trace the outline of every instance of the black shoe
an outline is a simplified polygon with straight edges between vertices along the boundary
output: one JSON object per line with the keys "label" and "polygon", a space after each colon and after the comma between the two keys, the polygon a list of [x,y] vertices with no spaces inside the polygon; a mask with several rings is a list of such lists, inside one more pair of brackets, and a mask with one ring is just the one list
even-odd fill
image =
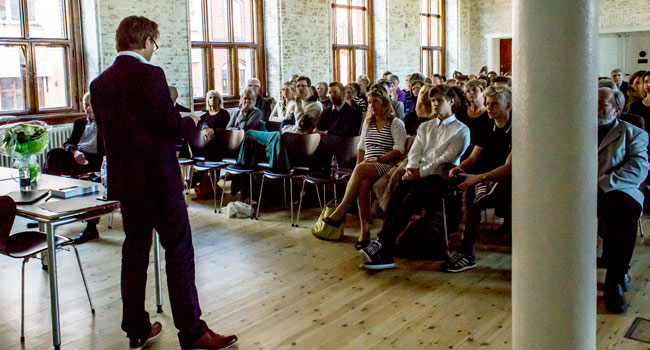
{"label": "black shoe", "polygon": [[88,225],[74,240],[75,245],[76,244],[81,244],[86,242],[90,240],[97,239],[99,238],[99,233],[96,226],[94,225]]}
{"label": "black shoe", "polygon": [[619,283],[615,283],[617,284],[605,285],[603,288],[604,297],[606,310],[607,309],[610,313],[617,314],[625,313],[627,309],[627,305],[626,301],[624,297],[623,286]]}
{"label": "black shoe", "polygon": [[490,201],[491,196],[494,192],[498,184],[498,182],[485,181],[480,183],[476,185],[475,190],[475,198],[473,202],[474,205],[478,205],[480,204],[483,208],[490,207]]}
{"label": "black shoe", "polygon": [[329,225],[337,228],[341,226],[345,221],[345,214],[341,219],[334,221],[336,220],[331,219],[331,217],[327,217],[323,218],[323,222],[324,222]]}
{"label": "black shoe", "polygon": [[393,268],[396,266],[393,257],[386,254],[381,248],[382,247],[381,243],[375,240],[370,243],[366,248],[359,250],[363,257],[365,262],[359,266],[359,268],[369,270],[380,270]]}
{"label": "black shoe", "polygon": [[465,271],[476,267],[475,258],[474,256],[460,253],[457,253],[451,257],[449,261],[446,262],[441,265],[441,269],[446,272],[451,272],[453,273]]}

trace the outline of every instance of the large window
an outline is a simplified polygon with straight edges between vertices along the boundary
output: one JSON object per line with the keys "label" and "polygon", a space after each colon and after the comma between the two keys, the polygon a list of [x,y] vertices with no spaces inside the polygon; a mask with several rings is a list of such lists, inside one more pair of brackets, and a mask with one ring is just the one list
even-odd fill
{"label": "large window", "polygon": [[332,0],[333,22],[333,44],[334,80],[346,84],[351,81],[355,81],[357,76],[363,74],[370,76],[371,81],[373,80],[372,57],[372,26],[370,22],[371,16],[371,0]]}
{"label": "large window", "polygon": [[73,2],[64,0],[0,0],[0,114],[24,115],[29,114],[43,114],[70,111],[74,108],[79,108],[79,101],[81,60],[78,54],[79,40],[79,26],[74,30],[74,22],[78,23],[77,18],[73,18]]}
{"label": "large window", "polygon": [[445,26],[444,19],[444,0],[420,0],[420,26],[421,48],[421,71],[427,78],[436,73],[440,73],[444,71],[444,47],[445,35],[444,30]]}
{"label": "large window", "polygon": [[199,105],[203,105],[205,93],[209,90],[215,89],[219,91],[227,101],[237,100],[245,88],[248,80],[253,77],[260,79],[263,93],[265,88],[263,44],[263,29],[261,0],[190,0],[190,12],[192,51],[191,49],[193,93],[194,101]]}

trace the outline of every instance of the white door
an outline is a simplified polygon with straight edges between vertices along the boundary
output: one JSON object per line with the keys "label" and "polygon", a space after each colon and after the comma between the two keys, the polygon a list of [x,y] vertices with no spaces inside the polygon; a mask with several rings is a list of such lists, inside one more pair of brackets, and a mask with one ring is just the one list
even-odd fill
{"label": "white door", "polygon": [[625,40],[625,72],[627,76],[639,70],[650,70],[650,31],[645,31],[643,32],[634,32],[624,33],[623,36]]}
{"label": "white door", "polygon": [[615,33],[613,34],[603,34],[599,35],[598,75],[604,77],[610,77],[612,69],[619,68],[625,71],[623,73],[629,73],[623,68],[621,56],[622,51],[620,48],[622,47],[620,38],[620,34]]}

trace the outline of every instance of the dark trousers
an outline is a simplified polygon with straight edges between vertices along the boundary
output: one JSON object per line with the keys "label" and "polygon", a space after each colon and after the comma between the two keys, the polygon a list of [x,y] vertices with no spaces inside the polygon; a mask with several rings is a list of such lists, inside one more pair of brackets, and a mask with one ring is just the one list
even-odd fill
{"label": "dark trousers", "polygon": [[448,181],[438,175],[432,175],[421,179],[402,181],[397,187],[393,196],[389,202],[385,215],[382,230],[378,233],[378,237],[382,244],[382,248],[386,254],[392,256],[394,251],[396,238],[400,233],[408,224],[415,211],[423,207],[431,207],[444,195],[448,188]]}
{"label": "dark trousers", "polygon": [[511,220],[512,186],[511,176],[509,176],[499,181],[494,191],[490,196],[490,199],[482,203],[473,204],[475,197],[475,187],[470,188],[465,191],[463,196],[464,210],[465,214],[464,219],[464,227],[463,236],[457,251],[460,253],[474,256],[474,246],[479,229],[481,218],[481,210],[488,208],[495,208],[496,215],[502,217],[507,221]]}
{"label": "dark trousers", "polygon": [[637,223],[640,216],[642,208],[640,204],[627,194],[619,191],[612,191],[598,195],[598,215],[601,226],[604,232],[600,232],[603,238],[603,257],[607,270],[605,284],[616,283],[622,283],[632,257],[637,234]]}
{"label": "dark trousers", "polygon": [[150,316],[145,310],[145,291],[150,250],[152,243],[152,230],[156,230],[159,234],[162,246],[165,250],[166,270],[169,297],[174,323],[179,332],[179,338],[181,346],[187,345],[202,336],[207,330],[207,326],[200,318],[201,314],[195,281],[194,253],[188,216],[182,191],[166,194],[163,198],[146,198],[136,195],[121,200],[121,207],[124,229],[126,236],[122,250],[121,291],[123,303],[123,313],[122,328],[129,337],[142,337],[150,333]]}
{"label": "dark trousers", "polygon": [[102,160],[102,158],[95,154],[85,153],[84,154],[89,164],[81,165],[74,160],[74,156],[68,150],[61,148],[54,148],[47,153],[46,163],[44,166],[43,173],[60,176],[61,175],[69,175],[75,177],[81,174],[98,171],[100,171]]}

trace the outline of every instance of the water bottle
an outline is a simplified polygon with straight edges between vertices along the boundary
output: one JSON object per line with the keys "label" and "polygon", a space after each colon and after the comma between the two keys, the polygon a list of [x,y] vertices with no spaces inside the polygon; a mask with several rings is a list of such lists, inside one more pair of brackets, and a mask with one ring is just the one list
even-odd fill
{"label": "water bottle", "polygon": [[339,175],[338,174],[339,167],[337,159],[335,155],[332,156],[331,167],[331,179],[334,180],[338,180]]}
{"label": "water bottle", "polygon": [[18,170],[19,177],[20,191],[23,192],[29,192],[32,190],[31,183],[31,179],[30,170],[28,165],[21,165]]}
{"label": "water bottle", "polygon": [[104,155],[101,167],[101,176],[102,194],[102,198],[104,199],[108,199],[107,192],[107,161],[105,156]]}

